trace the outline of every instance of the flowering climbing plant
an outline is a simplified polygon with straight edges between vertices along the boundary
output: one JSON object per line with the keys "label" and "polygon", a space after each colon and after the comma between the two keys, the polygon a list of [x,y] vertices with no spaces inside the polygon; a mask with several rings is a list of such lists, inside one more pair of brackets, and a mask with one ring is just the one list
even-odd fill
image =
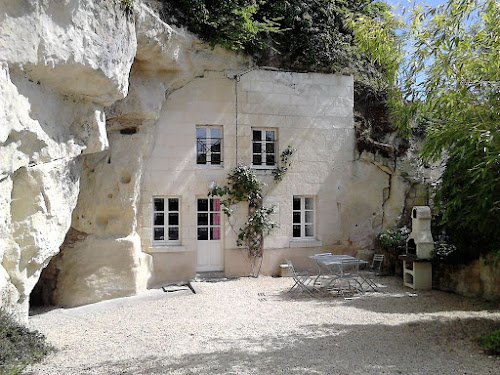
{"label": "flowering climbing plant", "polygon": [[[240,163],[228,174],[226,185],[213,187],[209,192],[208,196],[216,196],[221,197],[221,202],[222,210],[228,218],[232,216],[236,207],[239,202],[248,201],[248,213],[246,221],[238,231],[237,236],[237,246],[246,249],[251,262],[253,276],[258,276],[261,266],[257,267],[257,263],[262,264],[264,236],[268,235],[278,224],[271,218],[275,210],[275,206],[265,206],[263,203],[263,189],[265,184],[258,179],[254,171],[248,166]],[[287,171],[291,165],[291,157],[295,150],[293,147],[289,146],[281,153],[281,159],[282,163],[281,167],[277,168],[278,172],[273,171],[274,180],[278,182],[282,180]]]}

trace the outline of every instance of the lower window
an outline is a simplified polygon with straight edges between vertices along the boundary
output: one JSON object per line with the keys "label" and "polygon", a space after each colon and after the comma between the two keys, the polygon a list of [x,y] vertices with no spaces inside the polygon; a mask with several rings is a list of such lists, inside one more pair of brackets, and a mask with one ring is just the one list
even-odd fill
{"label": "lower window", "polygon": [[160,197],[153,197],[153,242],[169,242],[173,244],[178,244],[180,239],[179,231],[180,219],[179,208],[180,210],[179,198],[171,197],[166,198]]}
{"label": "lower window", "polygon": [[314,197],[306,196],[293,196],[293,238],[311,238],[315,236],[315,224],[314,220],[315,216],[315,201]]}

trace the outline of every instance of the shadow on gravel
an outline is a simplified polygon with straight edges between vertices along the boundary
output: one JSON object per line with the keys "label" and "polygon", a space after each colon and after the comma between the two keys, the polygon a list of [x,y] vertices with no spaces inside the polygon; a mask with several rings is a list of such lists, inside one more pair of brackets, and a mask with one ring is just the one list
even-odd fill
{"label": "shadow on gravel", "polygon": [[[337,306],[349,306],[373,312],[390,314],[454,312],[465,311],[493,311],[500,312],[500,301],[496,302],[490,302],[475,298],[470,298],[447,292],[434,290],[428,291],[416,291],[395,284],[395,278],[381,278],[378,283],[381,285],[380,292],[371,292],[364,294],[360,294],[352,299],[346,300],[340,295],[328,295],[323,297],[309,296],[304,293],[295,297],[284,291],[276,297],[288,301],[292,301],[296,299],[303,301],[309,299],[311,303],[330,304]],[[404,301],[404,303],[399,303],[399,301]]]}
{"label": "shadow on gravel", "polygon": [[[243,339],[230,342],[235,348],[227,351],[186,355],[179,359],[159,356],[140,358],[136,360],[119,362],[111,361],[99,363],[92,367],[77,369],[79,374],[187,374],[195,375],[210,374],[220,375],[233,374],[254,374],[258,375],[285,374],[291,375],[300,374],[352,374],[402,374],[409,375],[438,374],[442,375],[471,374],[483,375],[498,374],[500,359],[489,357],[481,353],[473,339],[482,333],[488,332],[500,322],[487,319],[457,319],[445,320],[437,319],[401,325],[335,325],[305,326],[303,331],[309,334],[295,334],[278,337],[263,337],[256,340]],[[417,342],[412,341],[417,330],[424,339]]]}

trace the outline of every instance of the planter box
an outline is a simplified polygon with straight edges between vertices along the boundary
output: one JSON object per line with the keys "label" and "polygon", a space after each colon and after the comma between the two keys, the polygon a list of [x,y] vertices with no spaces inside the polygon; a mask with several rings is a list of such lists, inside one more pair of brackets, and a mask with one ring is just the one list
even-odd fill
{"label": "planter box", "polygon": [[291,277],[292,275],[291,270],[289,269],[287,264],[280,264],[279,269],[279,276],[282,277]]}

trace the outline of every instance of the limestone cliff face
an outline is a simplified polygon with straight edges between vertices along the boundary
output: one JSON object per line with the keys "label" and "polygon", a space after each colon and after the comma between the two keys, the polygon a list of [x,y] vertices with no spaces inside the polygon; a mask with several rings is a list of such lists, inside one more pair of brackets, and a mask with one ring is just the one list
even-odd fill
{"label": "limestone cliff face", "polygon": [[136,205],[139,195],[142,161],[149,148],[151,126],[157,118],[167,89],[174,90],[209,68],[245,66],[248,62],[223,52],[213,52],[190,35],[174,30],[162,22],[143,4],[137,3],[133,14],[127,14],[120,1],[70,0],[1,0],[0,5],[0,271],[1,307],[16,313],[20,320],[26,321],[30,294],[42,271],[64,242],[66,251],[56,261],[64,265],[55,294],[59,304],[76,305],[136,293],[146,287],[150,265],[149,256],[142,253],[136,230]]}
{"label": "limestone cliff face", "polygon": [[77,201],[83,154],[102,151],[108,147],[105,123],[104,107],[126,96],[128,88],[128,77],[136,51],[135,25],[115,2],[77,1],[4,1],[0,3],[0,168],[1,207],[0,212],[0,287],[2,291],[1,306],[18,313],[20,320],[26,319],[30,293],[41,271],[53,255],[57,254],[71,223],[71,215]]}

